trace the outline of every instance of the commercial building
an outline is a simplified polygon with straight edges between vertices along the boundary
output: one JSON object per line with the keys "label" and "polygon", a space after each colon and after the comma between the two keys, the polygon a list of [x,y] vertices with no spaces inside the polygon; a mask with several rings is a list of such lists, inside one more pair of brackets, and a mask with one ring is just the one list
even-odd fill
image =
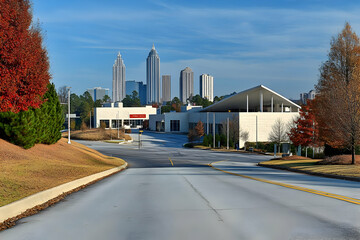
{"label": "commercial building", "polygon": [[108,88],[94,87],[95,88],[87,89],[87,90],[95,102],[97,100],[102,100],[106,94],[107,95],[109,96],[109,90]]}
{"label": "commercial building", "polygon": [[160,93],[161,95],[160,88],[160,60],[159,56],[156,51],[154,44],[147,58],[146,65],[146,70],[147,92],[147,104],[156,103],[160,103],[161,98]]}
{"label": "commercial building", "polygon": [[171,76],[169,75],[162,75],[162,103],[165,103],[171,101]]}
{"label": "commercial building", "polygon": [[95,127],[100,127],[103,122],[107,128],[141,128],[144,121],[149,119],[149,115],[156,114],[157,109],[151,106],[139,107],[123,107],[123,102],[117,102],[115,103],[109,103],[105,104],[101,107],[94,108],[94,117]]}
{"label": "commercial building", "polygon": [[113,66],[113,74],[112,93],[112,100],[113,102],[117,102],[122,101],[125,96],[126,85],[125,80],[125,66],[122,58],[120,52],[119,52],[116,60]]}
{"label": "commercial building", "polygon": [[200,76],[200,95],[202,98],[206,98],[210,101],[213,102],[214,97],[213,94],[213,80],[214,80],[213,76],[207,74],[203,74],[201,75]]}
{"label": "commercial building", "polygon": [[143,105],[146,105],[146,84],[142,84],[144,83],[142,81],[138,82],[137,82],[134,80],[130,80],[126,81],[126,95],[132,95],[133,91],[136,91],[138,94],[140,99],[140,103]]}
{"label": "commercial building", "polygon": [[[223,132],[227,119],[238,124],[238,130],[250,132],[248,141],[253,142],[257,142],[268,141],[270,133],[275,122],[280,119],[285,125],[299,116],[299,112],[300,106],[272,90],[262,85],[255,87],[238,93],[222,100],[204,109],[189,106],[180,113],[172,112],[159,115],[150,115],[149,124],[150,130],[180,133],[186,133],[191,129],[195,127],[198,121],[202,121],[204,125],[204,130],[206,134],[217,134]],[[243,147],[244,143],[239,137],[238,141],[239,147]]]}
{"label": "commercial building", "polygon": [[188,67],[185,68],[185,69],[180,72],[180,99],[184,104],[188,102],[186,101],[192,96],[194,96],[194,77],[192,69]]}

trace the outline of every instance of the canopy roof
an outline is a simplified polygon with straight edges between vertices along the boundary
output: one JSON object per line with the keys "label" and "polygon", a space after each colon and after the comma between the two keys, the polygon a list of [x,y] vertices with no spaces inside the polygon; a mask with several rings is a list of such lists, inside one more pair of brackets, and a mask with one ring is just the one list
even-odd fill
{"label": "canopy roof", "polygon": [[290,100],[286,98],[272,90],[262,85],[259,85],[226,98],[214,104],[213,104],[202,110],[202,112],[229,112],[227,111],[236,112],[298,112],[301,107]]}

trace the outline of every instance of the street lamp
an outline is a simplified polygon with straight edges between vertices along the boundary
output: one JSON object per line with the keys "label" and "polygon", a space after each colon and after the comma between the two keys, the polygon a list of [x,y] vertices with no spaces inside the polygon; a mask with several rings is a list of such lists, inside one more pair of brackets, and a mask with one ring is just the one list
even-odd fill
{"label": "street lamp", "polygon": [[70,137],[70,91],[71,87],[66,87],[66,88],[68,91],[68,144],[71,144]]}

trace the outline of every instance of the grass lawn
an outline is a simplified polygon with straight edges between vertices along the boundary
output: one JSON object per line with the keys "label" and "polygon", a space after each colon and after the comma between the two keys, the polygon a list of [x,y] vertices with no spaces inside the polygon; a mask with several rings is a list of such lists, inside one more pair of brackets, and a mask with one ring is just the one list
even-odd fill
{"label": "grass lawn", "polygon": [[86,147],[73,141],[72,144],[67,144],[67,139],[62,138],[58,143],[51,145],[38,144],[30,149],[26,150],[0,139],[0,206],[2,206],[38,192],[96,173],[122,165],[124,161],[120,159],[106,156],[96,151]]}
{"label": "grass lawn", "polygon": [[[81,130],[71,131],[70,135],[72,139],[85,140],[97,141],[104,140],[131,140],[131,137],[127,134],[125,134],[123,129],[119,129],[119,139],[118,136],[118,130],[116,129],[107,129],[95,128],[93,129],[88,129],[83,131]],[[65,132],[61,135],[64,137],[67,137],[69,133]]]}
{"label": "grass lawn", "polygon": [[294,169],[311,173],[318,174],[328,174],[340,176],[351,177],[360,177],[360,165],[352,165],[348,164],[344,165],[328,164],[330,165],[317,164],[323,160],[315,160],[317,159],[311,160],[303,159],[301,160],[272,160],[260,162],[261,165],[265,165],[276,166],[287,169]]}

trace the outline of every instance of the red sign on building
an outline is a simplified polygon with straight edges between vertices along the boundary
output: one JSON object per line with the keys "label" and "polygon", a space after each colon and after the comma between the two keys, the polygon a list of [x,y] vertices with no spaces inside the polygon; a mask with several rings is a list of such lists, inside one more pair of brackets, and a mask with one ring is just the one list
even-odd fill
{"label": "red sign on building", "polygon": [[130,114],[130,118],[146,118],[146,114]]}

